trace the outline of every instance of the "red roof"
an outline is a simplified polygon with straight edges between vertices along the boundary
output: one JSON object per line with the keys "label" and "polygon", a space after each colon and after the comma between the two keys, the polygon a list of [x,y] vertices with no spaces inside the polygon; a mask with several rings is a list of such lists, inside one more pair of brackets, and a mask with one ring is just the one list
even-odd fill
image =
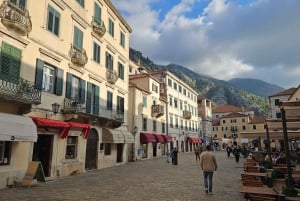
{"label": "red roof", "polygon": [[220,113],[235,112],[242,112],[242,108],[231,105],[228,105],[224,104],[226,105],[221,105],[213,109],[212,113]]}
{"label": "red roof", "polygon": [[270,97],[279,96],[291,95],[295,92],[297,88],[293,87],[291,88],[290,88],[280,92],[273,95],[268,96]]}

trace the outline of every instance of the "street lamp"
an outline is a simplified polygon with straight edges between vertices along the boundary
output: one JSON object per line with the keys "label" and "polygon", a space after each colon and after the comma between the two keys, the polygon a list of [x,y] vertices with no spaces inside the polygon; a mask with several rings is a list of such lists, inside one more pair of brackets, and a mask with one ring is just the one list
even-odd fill
{"label": "street lamp", "polygon": [[58,103],[53,103],[52,106],[52,110],[54,114],[57,114],[59,110],[60,106]]}
{"label": "street lamp", "polygon": [[136,143],[135,140],[136,142],[135,137],[137,133],[138,129],[138,128],[136,125],[133,129],[134,143],[133,142],[132,152],[133,150],[132,157],[133,155],[132,161],[136,161],[135,152],[135,147]]}

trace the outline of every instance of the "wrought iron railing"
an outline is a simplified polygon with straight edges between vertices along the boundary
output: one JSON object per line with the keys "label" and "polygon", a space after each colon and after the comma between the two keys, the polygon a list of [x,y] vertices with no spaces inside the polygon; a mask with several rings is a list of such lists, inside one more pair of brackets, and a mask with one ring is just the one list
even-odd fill
{"label": "wrought iron railing", "polygon": [[71,48],[69,52],[69,55],[71,59],[71,62],[76,65],[83,67],[87,62],[88,60],[87,55],[85,49],[80,49],[72,45],[71,44]]}
{"label": "wrought iron railing", "polygon": [[85,112],[85,108],[84,104],[82,104],[77,100],[79,99],[73,98],[74,99],[65,98],[64,101],[64,106],[62,111],[65,113],[74,113]]}
{"label": "wrought iron railing", "polygon": [[93,32],[101,38],[106,32],[106,28],[103,20],[102,20],[98,18],[93,17],[92,20],[91,25],[92,23],[93,31]]}
{"label": "wrought iron railing", "polygon": [[0,95],[2,99],[10,100],[14,100],[20,102],[28,104],[40,104],[41,102],[41,90],[37,89],[34,87],[34,83],[19,77],[20,78],[15,78],[11,76],[5,74],[1,74],[3,75],[0,75]]}
{"label": "wrought iron railing", "polygon": [[11,28],[18,31],[19,33],[23,35],[27,35],[32,29],[32,24],[30,18],[29,13],[27,9],[20,5],[16,5],[9,1],[6,0],[1,4],[0,9],[0,17],[2,22],[7,28]]}
{"label": "wrought iron railing", "polygon": [[154,117],[162,116],[164,113],[164,107],[161,105],[152,105],[151,108],[151,116]]}

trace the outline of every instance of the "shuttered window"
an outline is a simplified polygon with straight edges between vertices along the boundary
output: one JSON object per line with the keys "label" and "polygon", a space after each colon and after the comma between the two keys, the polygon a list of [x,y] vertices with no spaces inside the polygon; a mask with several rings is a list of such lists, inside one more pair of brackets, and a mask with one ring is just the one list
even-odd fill
{"label": "shuttered window", "polygon": [[84,0],[76,0],[80,5],[84,8]]}
{"label": "shuttered window", "polygon": [[48,13],[47,26],[47,30],[51,32],[57,36],[59,35],[60,18],[60,13],[57,12],[54,8],[49,5],[48,6]]}
{"label": "shuttered window", "polygon": [[86,108],[86,112],[90,114],[99,115],[99,94],[100,90],[99,86],[97,86],[93,84],[88,82],[87,87],[87,95]]}
{"label": "shuttered window", "polygon": [[106,68],[113,70],[113,60],[114,60],[112,55],[110,53],[106,52],[106,65],[105,63]]}
{"label": "shuttered window", "polygon": [[9,0],[11,3],[15,5],[22,10],[25,10],[26,6],[26,0]]}
{"label": "shuttered window", "polygon": [[124,49],[125,47],[125,35],[121,30],[120,35],[120,44]]}
{"label": "shuttered window", "polygon": [[85,80],[83,80],[69,73],[67,73],[66,93],[66,98],[73,99],[71,100],[77,101],[82,104],[85,103],[85,84],[86,84]]}
{"label": "shuttered window", "polygon": [[95,41],[93,44],[93,59],[96,63],[100,64],[100,47]]}
{"label": "shuttered window", "polygon": [[114,36],[114,23],[111,18],[110,20],[109,18],[109,33],[113,38]]}
{"label": "shuttered window", "polygon": [[94,5],[94,21],[98,23],[99,25],[101,22],[101,9],[99,5],[95,2]]}
{"label": "shuttered window", "polygon": [[1,79],[16,83],[19,81],[20,70],[21,64],[21,55],[22,53],[20,49],[18,49],[11,45],[3,42],[1,47],[0,68]]}
{"label": "shuttered window", "polygon": [[113,93],[109,91],[107,91],[107,109],[111,111],[112,111],[113,107]]}
{"label": "shuttered window", "polygon": [[83,48],[83,33],[80,29],[75,26],[74,27],[74,35],[73,42],[73,46],[80,50]]}
{"label": "shuttered window", "polygon": [[118,75],[120,79],[124,80],[124,65],[123,64],[119,62],[118,65]]}

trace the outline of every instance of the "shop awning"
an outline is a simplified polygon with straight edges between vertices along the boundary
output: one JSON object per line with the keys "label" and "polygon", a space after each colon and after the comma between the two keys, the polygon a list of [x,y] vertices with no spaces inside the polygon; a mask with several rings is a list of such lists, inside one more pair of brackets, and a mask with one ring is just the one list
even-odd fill
{"label": "shop awning", "polygon": [[143,144],[151,143],[156,142],[157,142],[157,141],[154,135],[149,133],[140,133],[140,142]]}
{"label": "shop awning", "polygon": [[201,143],[201,139],[196,137],[189,137],[189,142],[192,143]]}
{"label": "shop awning", "polygon": [[68,122],[68,124],[69,124],[71,128],[79,128],[83,130],[84,134],[84,138],[87,139],[89,135],[91,127],[90,129],[90,125],[86,124],[79,123],[75,122]]}
{"label": "shop awning", "polygon": [[62,138],[66,138],[69,132],[70,128],[71,127],[69,123],[64,122],[56,120],[40,118],[36,117],[31,117],[32,119],[38,127],[49,127],[58,128],[62,130],[60,136]]}
{"label": "shop awning", "polygon": [[162,136],[165,140],[165,142],[172,142],[172,137],[168,135],[162,135]]}
{"label": "shop awning", "polygon": [[37,140],[37,131],[36,126],[30,118],[28,117],[17,115],[4,113],[0,113],[0,141],[25,141],[36,142]]}
{"label": "shop awning", "polygon": [[242,138],[240,142],[243,144],[244,143],[245,144],[249,143],[249,139],[247,138]]}
{"label": "shop awning", "polygon": [[102,142],[105,143],[124,143],[124,137],[123,133],[119,130],[113,129],[103,128],[102,138]]}
{"label": "shop awning", "polygon": [[133,134],[127,131],[121,131],[124,136],[125,142],[125,143],[130,144],[134,143],[134,138]]}
{"label": "shop awning", "polygon": [[164,139],[163,136],[159,134],[153,134],[155,137],[157,142],[162,143],[166,142],[165,141],[165,137]]}

